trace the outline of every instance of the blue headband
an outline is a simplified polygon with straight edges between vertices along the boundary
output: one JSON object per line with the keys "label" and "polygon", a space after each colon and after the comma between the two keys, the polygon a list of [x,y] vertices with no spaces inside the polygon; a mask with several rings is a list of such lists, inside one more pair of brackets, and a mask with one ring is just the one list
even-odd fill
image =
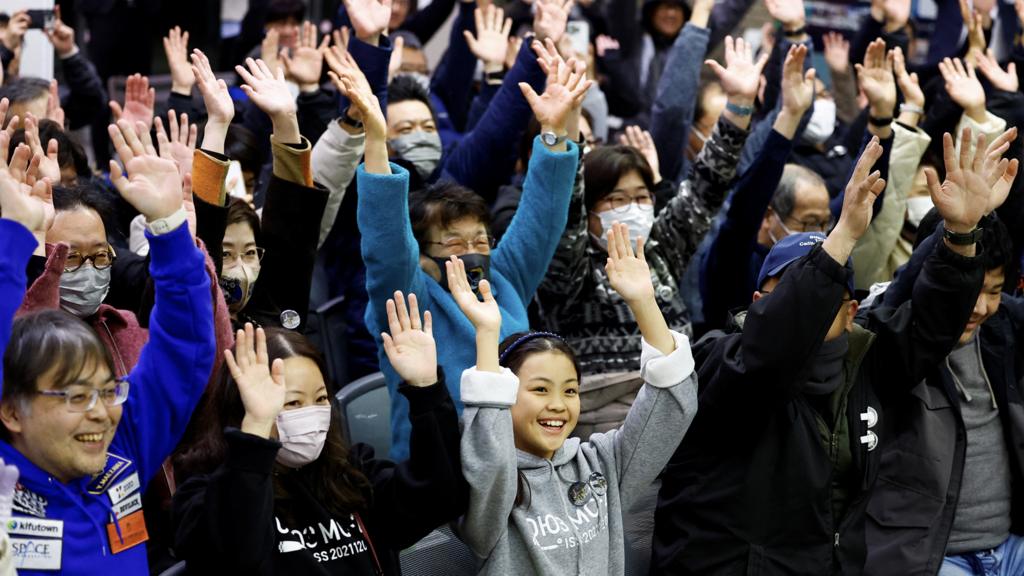
{"label": "blue headband", "polygon": [[511,344],[500,354],[499,361],[499,365],[504,366],[506,358],[514,349],[527,342],[534,339],[544,337],[556,339],[564,343],[566,342],[562,337],[554,333],[548,332],[532,332],[517,339]]}

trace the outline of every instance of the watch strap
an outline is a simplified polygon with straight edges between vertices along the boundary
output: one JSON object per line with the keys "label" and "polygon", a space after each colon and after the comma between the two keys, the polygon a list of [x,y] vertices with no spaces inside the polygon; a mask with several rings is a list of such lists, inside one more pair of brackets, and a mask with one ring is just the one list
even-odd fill
{"label": "watch strap", "polygon": [[727,101],[725,109],[738,116],[748,116],[752,115],[753,111],[753,107],[747,106],[741,106]]}
{"label": "watch strap", "polygon": [[890,126],[893,121],[893,117],[887,117],[881,118],[869,116],[868,121],[872,126],[881,127],[885,127]]}
{"label": "watch strap", "polygon": [[349,107],[347,106],[342,112],[339,122],[346,126],[350,127],[357,130],[361,130],[365,128],[361,121],[351,118],[348,114]]}
{"label": "watch strap", "polygon": [[169,216],[152,221],[147,221],[146,226],[149,232],[154,235],[161,235],[169,233],[181,226],[187,219],[186,212],[183,207]]}
{"label": "watch strap", "polygon": [[968,246],[980,241],[983,234],[983,229],[977,226],[974,230],[968,233],[958,233],[951,231],[948,228],[944,228],[944,238],[951,244],[959,246]]}
{"label": "watch strap", "polygon": [[568,139],[568,135],[557,135],[553,132],[548,131],[546,132],[542,132],[540,136],[543,143],[548,146],[556,146],[561,144]]}

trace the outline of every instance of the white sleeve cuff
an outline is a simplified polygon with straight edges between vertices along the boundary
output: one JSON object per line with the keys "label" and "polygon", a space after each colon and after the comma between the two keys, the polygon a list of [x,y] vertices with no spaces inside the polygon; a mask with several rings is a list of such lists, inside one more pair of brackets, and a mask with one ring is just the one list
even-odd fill
{"label": "white sleeve cuff", "polygon": [[646,384],[659,388],[667,388],[681,383],[691,376],[695,368],[695,364],[687,335],[671,331],[675,345],[675,350],[667,356],[651,345],[646,340],[642,340],[642,351],[641,358],[642,376]]}
{"label": "white sleeve cuff", "polygon": [[503,368],[501,373],[478,371],[475,366],[463,371],[461,379],[461,399],[464,405],[506,407],[515,405],[519,384],[518,377],[507,368]]}

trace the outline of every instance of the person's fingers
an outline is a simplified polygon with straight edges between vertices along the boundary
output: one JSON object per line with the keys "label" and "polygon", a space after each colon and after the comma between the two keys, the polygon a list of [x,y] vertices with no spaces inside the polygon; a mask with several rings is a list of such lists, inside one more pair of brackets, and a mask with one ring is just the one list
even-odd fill
{"label": "person's fingers", "polygon": [[223,350],[225,362],[233,379],[237,382],[243,378],[242,372],[238,364],[236,363],[234,355],[230,349]]}
{"label": "person's fingers", "polygon": [[413,330],[422,330],[421,318],[416,295],[413,293],[408,294],[408,302],[410,321],[410,325]]}
{"label": "person's fingers", "polygon": [[403,330],[410,330],[410,323],[409,314],[404,294],[400,291],[395,291],[394,296],[399,323],[401,324]]}
{"label": "person's fingers", "polygon": [[236,65],[235,68],[236,73],[238,73],[245,85],[251,86],[256,82],[256,78],[250,73],[248,69],[240,65]]}
{"label": "person's fingers", "polygon": [[127,142],[119,124],[110,124],[108,127],[108,135],[110,136],[111,142],[117,154],[120,158],[122,162],[127,162],[135,156],[134,152]]}
{"label": "person's fingers", "polygon": [[47,144],[46,157],[52,161],[57,161],[59,153],[59,142],[55,139],[50,139]]}
{"label": "person's fingers", "polygon": [[624,224],[619,223],[619,233],[618,235],[620,244],[619,249],[620,254],[626,258],[630,258],[634,256],[628,227]]}
{"label": "person's fingers", "polygon": [[966,63],[967,76],[971,79],[977,79],[976,73],[975,66],[970,62]]}
{"label": "person's fingers", "polygon": [[122,196],[125,194],[128,186],[128,180],[124,175],[120,166],[113,160],[109,160],[109,173],[111,182]]}
{"label": "person's fingers", "polygon": [[607,237],[607,250],[610,258],[613,262],[617,262],[621,258],[618,251],[617,230],[615,225],[613,224],[606,233]]}
{"label": "person's fingers", "polygon": [[117,125],[124,138],[124,140],[134,156],[143,155],[145,154],[145,149],[135,130],[134,124],[124,119],[117,121]]}
{"label": "person's fingers", "polygon": [[481,34],[485,28],[484,21],[484,11],[478,7],[473,12],[475,28],[477,35]]}
{"label": "person's fingers", "polygon": [[394,299],[390,297],[386,302],[386,311],[388,323],[388,331],[392,334],[396,335],[402,333],[402,327],[398,319],[397,310]]}
{"label": "person's fingers", "polygon": [[256,347],[255,345],[256,359],[256,363],[263,365],[269,364],[269,360],[267,350],[266,335],[264,329],[261,327],[256,329]]}
{"label": "person's fingers", "polygon": [[135,126],[135,131],[140,143],[142,144],[145,155],[157,155],[157,154],[145,123],[141,121],[136,121]]}
{"label": "person's fingers", "polygon": [[476,40],[472,33],[467,30],[463,30],[462,34],[471,52],[476,52],[477,48]]}
{"label": "person's fingers", "polygon": [[955,171],[959,168],[955,151],[952,135],[947,132],[943,134],[943,154],[944,166],[947,174]]}
{"label": "person's fingers", "polygon": [[531,109],[535,109],[539,102],[539,97],[530,85],[525,82],[520,82],[519,87],[523,95]]}
{"label": "person's fingers", "polygon": [[197,124],[191,124],[189,127],[187,146],[191,149],[194,150],[196,146],[198,133],[198,128]]}
{"label": "person's fingers", "polygon": [[428,310],[424,312],[423,327],[423,331],[427,334],[432,336],[432,313]]}
{"label": "person's fingers", "polygon": [[246,339],[246,352],[250,365],[255,365],[257,362],[255,345],[256,339],[254,326],[250,323],[246,323],[245,327]]}
{"label": "person's fingers", "polygon": [[154,120],[156,136],[160,155],[161,157],[170,158],[170,151],[171,143],[164,128],[162,119],[157,115]]}
{"label": "person's fingers", "polygon": [[965,126],[961,134],[960,142],[961,142],[958,168],[962,170],[970,169],[971,163],[971,144],[973,140],[973,133],[969,127]]}
{"label": "person's fingers", "polygon": [[512,18],[505,18],[501,29],[501,33],[504,37],[508,38],[510,36],[513,23]]}
{"label": "person's fingers", "polygon": [[396,358],[398,354],[398,350],[391,337],[387,332],[381,332],[380,336],[381,336],[382,343],[386,356],[390,359]]}
{"label": "person's fingers", "polygon": [[487,279],[482,279],[479,284],[478,287],[481,297],[482,295],[484,303],[490,304],[494,302],[494,299],[490,283]]}
{"label": "person's fingers", "polygon": [[718,78],[722,78],[726,74],[726,69],[723,67],[716,61],[712,59],[707,59],[709,60],[705,60],[705,64],[712,69],[712,70]]}
{"label": "person's fingers", "polygon": [[986,145],[987,138],[984,132],[979,132],[976,141],[975,149],[972,151],[971,162],[971,170],[977,173],[981,173],[984,161]]}

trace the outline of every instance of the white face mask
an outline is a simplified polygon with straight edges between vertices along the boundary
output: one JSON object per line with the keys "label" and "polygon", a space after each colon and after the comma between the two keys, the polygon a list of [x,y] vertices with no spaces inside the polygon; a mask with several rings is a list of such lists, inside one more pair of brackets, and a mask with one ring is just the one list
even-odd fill
{"label": "white face mask", "polygon": [[279,441],[283,445],[276,455],[276,462],[290,468],[298,468],[316,460],[322,452],[331,420],[331,405],[314,405],[292,410],[286,410],[279,413],[276,420]]}
{"label": "white face mask", "polygon": [[630,204],[625,211],[617,211],[610,209],[597,213],[602,225],[602,233],[599,239],[601,246],[607,249],[607,239],[606,235],[614,223],[618,222],[627,226],[630,233],[630,238],[635,241],[637,237],[648,238],[655,219],[654,205],[641,205],[634,202]]}
{"label": "white face mask", "polygon": [[835,101],[819,98],[814,101],[812,114],[808,123],[803,133],[803,138],[810,143],[818,145],[823,144],[831,137],[835,129],[836,117],[836,106]]}
{"label": "white face mask", "polygon": [[934,206],[932,199],[928,196],[918,196],[916,197],[911,197],[907,199],[907,212],[906,221],[915,227],[919,226],[922,219]]}

